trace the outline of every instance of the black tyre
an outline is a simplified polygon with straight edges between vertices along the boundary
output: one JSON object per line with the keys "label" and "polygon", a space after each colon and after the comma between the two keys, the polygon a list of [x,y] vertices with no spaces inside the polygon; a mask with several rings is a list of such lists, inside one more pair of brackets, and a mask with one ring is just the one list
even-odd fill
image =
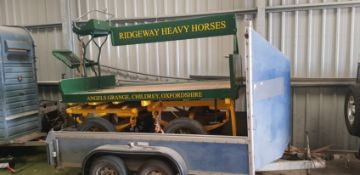
{"label": "black tyre", "polygon": [[350,134],[356,136],[360,136],[360,87],[358,86],[351,86],[349,89],[348,93],[346,94],[345,103],[345,109],[344,111],[345,115],[345,122],[348,130]]}
{"label": "black tyre", "polygon": [[159,175],[175,175],[175,173],[169,165],[163,161],[159,160],[150,160],[146,162],[139,168],[138,175],[150,175],[154,174]]}
{"label": "black tyre", "polygon": [[80,126],[78,130],[81,131],[85,131],[102,132],[114,132],[116,131],[112,123],[107,120],[103,118],[97,117],[88,117],[90,118],[86,119],[84,123]]}
{"label": "black tyre", "polygon": [[127,175],[127,169],[124,163],[119,157],[113,156],[101,156],[103,157],[96,158],[91,164],[89,175]]}
{"label": "black tyre", "polygon": [[169,124],[165,127],[164,131],[167,133],[171,133],[188,134],[208,134],[200,123],[194,120],[187,118],[183,117],[181,118],[177,118],[169,122]]}

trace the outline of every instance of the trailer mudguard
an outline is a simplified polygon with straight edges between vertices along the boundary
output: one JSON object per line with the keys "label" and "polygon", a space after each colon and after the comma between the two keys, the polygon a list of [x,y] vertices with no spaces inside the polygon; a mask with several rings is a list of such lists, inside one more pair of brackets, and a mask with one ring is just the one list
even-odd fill
{"label": "trailer mudguard", "polygon": [[119,157],[124,156],[145,156],[153,158],[154,157],[160,157],[167,160],[167,162],[171,162],[174,167],[176,168],[180,175],[188,175],[188,170],[185,161],[179,153],[172,149],[167,147],[157,146],[148,146],[148,144],[143,145],[139,145],[135,142],[132,142],[128,145],[103,145],[96,148],[89,153],[84,159],[82,165],[82,170],[83,174],[88,174],[89,167],[93,158],[104,155],[118,155]]}
{"label": "trailer mudguard", "polygon": [[290,77],[290,64],[288,59],[279,51],[253,30],[249,27],[247,37],[248,37],[247,44],[247,66],[249,70],[247,73],[247,85],[248,97],[248,117],[250,132],[249,154],[252,170],[255,171],[281,157],[289,142],[291,131],[291,110]]}

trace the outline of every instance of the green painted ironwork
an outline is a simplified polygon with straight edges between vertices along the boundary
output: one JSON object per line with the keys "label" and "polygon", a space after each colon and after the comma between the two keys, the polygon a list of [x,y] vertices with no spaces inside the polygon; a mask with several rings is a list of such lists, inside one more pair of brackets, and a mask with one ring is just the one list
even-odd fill
{"label": "green painted ironwork", "polygon": [[[226,98],[232,98],[234,99],[238,97],[237,69],[239,59],[236,34],[235,14],[225,14],[196,18],[139,25],[116,27],[111,28],[112,45],[126,45],[153,42],[167,41],[225,35],[234,35],[234,53],[229,56],[230,88],[226,89],[185,90],[181,91],[138,92],[124,93],[97,93],[96,90],[106,88],[111,88],[116,86],[115,75],[107,76],[103,76],[76,78],[63,80],[60,83],[60,88],[64,102],[100,102],[123,101],[156,100],[194,100],[203,99]],[[93,38],[99,36],[108,36],[109,23],[105,22],[99,22],[95,20],[91,20],[84,24],[81,29],[74,29],[78,36],[89,35]],[[53,54],[70,67],[78,67],[78,64],[72,64],[69,60],[71,53],[62,51],[54,51]],[[132,32],[137,32],[136,37]],[[147,33],[145,38],[146,31]]]}
{"label": "green painted ironwork", "polygon": [[[80,63],[80,58],[71,51],[69,50],[53,50],[52,53],[55,57],[56,58],[61,61],[68,67],[71,69],[77,69],[80,67],[81,61]],[[91,60],[85,60],[85,66],[88,67],[96,65],[99,65]]]}
{"label": "green painted ironwork", "polygon": [[71,69],[78,68],[80,65],[80,61],[79,59],[72,51],[68,50],[53,50],[52,52],[53,56],[64,63],[65,65]]}
{"label": "green painted ironwork", "polygon": [[[93,77],[77,78],[62,80],[60,83],[60,87],[64,103],[65,102],[77,102],[75,103],[84,102],[100,102],[123,101],[153,100],[195,100],[202,99],[225,98],[232,98],[234,99],[238,97],[238,90],[239,86],[237,82],[236,73],[236,64],[234,62],[241,60],[233,60],[241,58],[236,54],[230,54],[229,57],[230,84],[230,88],[226,89],[209,89],[201,90],[167,91],[146,92],[124,93],[95,93],[96,90],[106,88],[111,88],[116,86],[115,75],[97,77]],[[132,86],[136,89],[136,84]]]}
{"label": "green painted ironwork", "polygon": [[128,101],[151,100],[159,100],[163,101],[172,100],[189,100],[212,99],[217,99],[230,98],[234,99],[238,97],[238,93],[236,89],[208,89],[204,90],[197,90],[175,91],[167,91],[145,92],[123,93],[95,93],[83,91],[79,91],[63,95],[63,102],[75,102],[77,103],[82,102],[100,102],[123,101]]}
{"label": "green painted ironwork", "polygon": [[196,38],[215,36],[230,35],[236,33],[236,22],[234,14],[226,14],[222,15],[217,15],[202,17],[187,19],[172,21],[161,22],[148,24],[133,25],[129,26],[113,27],[111,30],[112,45],[116,46],[125,45],[137,44],[142,43],[157,42],[178,40]]}
{"label": "green painted ironwork", "polygon": [[73,26],[73,32],[76,34],[81,36],[90,35],[94,37],[97,37],[106,36],[110,33],[112,26],[110,22],[111,21],[106,21],[100,20],[92,19],[88,21],[87,22],[78,24],[79,23],[74,23]]}
{"label": "green painted ironwork", "polygon": [[73,78],[69,79],[61,80],[60,85],[60,90],[62,94],[64,100],[68,94],[70,94],[78,92],[86,92],[93,91],[98,89],[107,88],[115,86],[115,81],[116,83],[115,76],[113,75],[105,75],[107,76],[95,77],[89,77]]}

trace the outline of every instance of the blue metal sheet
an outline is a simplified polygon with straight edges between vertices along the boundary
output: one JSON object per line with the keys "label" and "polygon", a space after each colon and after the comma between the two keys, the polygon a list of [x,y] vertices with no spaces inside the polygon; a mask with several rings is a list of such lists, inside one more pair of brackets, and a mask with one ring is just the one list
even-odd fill
{"label": "blue metal sheet", "polygon": [[[61,161],[70,164],[80,164],[87,153],[99,146],[107,144],[122,145],[127,145],[130,141],[148,142],[152,146],[162,146],[170,148],[179,153],[184,159],[189,169],[193,171],[201,171],[222,173],[243,174],[248,174],[248,144],[226,143],[192,142],[186,141],[177,141],[166,135],[157,135],[153,134],[151,141],[147,139],[143,140],[142,137],[134,137],[134,139],[125,139],[121,137],[121,134],[117,133],[119,138],[101,138],[93,134],[91,138],[84,138],[80,136],[77,138],[63,138],[59,140],[58,144],[61,154]],[[76,133],[86,135],[92,133],[80,133]],[[164,140],[164,137],[168,137],[168,140]]]}
{"label": "blue metal sheet", "polygon": [[252,56],[250,66],[251,64],[251,88],[252,92],[251,96],[252,104],[250,107],[252,112],[253,134],[254,161],[254,166],[255,170],[259,169],[265,165],[281,157],[290,140],[291,128],[291,117],[290,70],[289,60],[284,55],[265,40],[260,35],[254,31],[251,31],[250,38],[250,42],[252,50],[250,50]]}

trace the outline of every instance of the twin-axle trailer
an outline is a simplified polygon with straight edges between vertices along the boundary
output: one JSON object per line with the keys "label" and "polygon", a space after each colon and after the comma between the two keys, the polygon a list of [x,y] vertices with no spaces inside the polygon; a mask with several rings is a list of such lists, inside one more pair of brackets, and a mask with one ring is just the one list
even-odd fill
{"label": "twin-axle trailer", "polygon": [[[127,127],[136,127],[136,121],[140,110],[151,113],[158,132],[164,127],[165,133],[126,132],[84,132],[64,131],[50,132],[47,137],[49,163],[57,167],[82,167],[82,173],[94,175],[107,174],[181,174],[253,174],[257,171],[316,168],[324,165],[322,161],[279,161],[290,141],[291,129],[291,107],[290,68],[289,60],[250,27],[246,27],[246,33],[237,35],[236,22],[236,14],[219,14],[218,15],[179,20],[129,26],[115,27],[107,26],[108,22],[92,20],[80,26],[74,25],[74,32],[79,36],[106,37],[110,34],[113,45],[124,45],[175,40],[226,35],[234,35],[234,53],[229,56],[229,64],[230,78],[226,81],[207,81],[183,83],[124,86],[115,86],[115,77],[110,75],[101,76],[99,67],[95,77],[87,77],[84,70],[85,77],[63,80],[60,83],[63,101],[69,103],[81,103],[81,105],[71,106],[66,110],[69,115],[79,114],[84,117],[90,114],[96,114],[101,118],[107,114],[120,118],[128,117],[129,121],[126,125],[122,124],[106,125],[105,129],[111,127],[115,130],[120,131]],[[220,121],[204,124],[195,124],[198,118],[197,113],[188,112],[191,122],[184,122],[199,129],[186,134],[179,132],[170,132],[168,128],[179,126],[183,117],[168,121],[162,121],[161,113],[171,107],[180,107],[181,105],[187,108],[204,106],[225,111]],[[247,132],[239,136],[238,131],[240,127],[236,121],[240,117],[235,110],[235,101],[239,96],[239,91],[246,91],[246,125],[241,125]],[[84,61],[76,65],[69,61],[69,57],[75,57],[72,53],[65,51],[55,51],[54,55],[72,68],[83,69],[92,65],[101,66],[97,63]],[[226,124],[230,122],[231,134],[227,135],[210,135],[209,132]],[[245,64],[246,80],[246,87],[240,86],[238,79],[242,74],[235,70],[241,70],[241,64],[235,63],[242,60]],[[197,30],[185,29],[177,33],[161,32],[162,28],[170,28],[175,29],[180,26],[189,26],[197,24]],[[239,56],[239,48],[237,43],[244,43],[243,58]],[[86,125],[87,120],[80,117],[75,119],[82,125]],[[190,129],[185,124],[177,130]],[[120,109],[115,105],[126,104]],[[157,31],[151,34],[156,36],[149,36],[151,30]],[[96,123],[92,118],[89,123]],[[149,31],[146,37],[144,31]]]}

